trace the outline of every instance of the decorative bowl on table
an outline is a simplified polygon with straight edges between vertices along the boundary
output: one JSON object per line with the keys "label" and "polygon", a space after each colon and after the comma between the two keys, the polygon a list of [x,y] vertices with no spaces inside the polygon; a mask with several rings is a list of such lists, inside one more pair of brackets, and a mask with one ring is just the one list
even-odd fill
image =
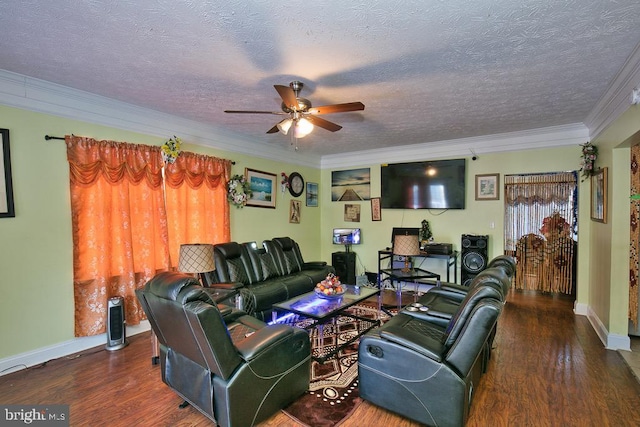
{"label": "decorative bowl on table", "polygon": [[346,286],[341,284],[338,277],[330,273],[326,278],[316,285],[314,291],[318,297],[326,299],[336,299],[342,297],[346,291]]}

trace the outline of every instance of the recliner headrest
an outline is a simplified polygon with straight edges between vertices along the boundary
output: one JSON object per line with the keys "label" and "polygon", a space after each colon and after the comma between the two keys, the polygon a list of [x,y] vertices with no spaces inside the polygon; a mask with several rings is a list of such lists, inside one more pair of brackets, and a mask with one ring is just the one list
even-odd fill
{"label": "recliner headrest", "polygon": [[293,241],[291,238],[287,237],[279,237],[281,238],[277,238],[271,239],[275,242],[280,245],[280,247],[284,250],[290,250],[294,247]]}
{"label": "recliner headrest", "polygon": [[156,297],[177,302],[183,304],[192,301],[197,301],[212,302],[210,297],[202,288],[199,281],[195,277],[179,272],[161,272],[155,276],[146,284],[146,288]]}
{"label": "recliner headrest", "polygon": [[235,242],[228,242],[214,245],[214,251],[219,251],[225,258],[230,259],[236,258],[241,256],[242,252],[242,247],[239,243]]}
{"label": "recliner headrest", "polygon": [[510,256],[506,255],[499,255],[491,260],[488,264],[486,268],[497,267],[502,268],[509,277],[513,277],[516,271],[516,263],[514,258]]}

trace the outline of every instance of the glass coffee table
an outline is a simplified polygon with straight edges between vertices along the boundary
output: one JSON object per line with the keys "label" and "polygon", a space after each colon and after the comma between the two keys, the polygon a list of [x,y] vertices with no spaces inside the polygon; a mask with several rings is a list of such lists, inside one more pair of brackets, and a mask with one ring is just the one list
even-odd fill
{"label": "glass coffee table", "polygon": [[[272,323],[282,323],[284,316],[295,314],[314,321],[304,329],[308,330],[317,329],[317,341],[313,344],[312,358],[322,364],[341,350],[355,341],[364,334],[380,324],[380,290],[376,288],[361,287],[357,288],[352,285],[345,285],[347,290],[340,298],[321,298],[313,291],[273,305]],[[356,320],[357,330],[355,335],[339,344],[336,336],[336,346],[326,350],[324,343],[324,325],[330,322],[336,327],[336,321],[341,315]],[[349,308],[377,294],[378,311],[376,319],[367,318],[345,311]],[[279,313],[287,314],[278,318]],[[365,327],[361,328],[361,323],[365,323]]]}

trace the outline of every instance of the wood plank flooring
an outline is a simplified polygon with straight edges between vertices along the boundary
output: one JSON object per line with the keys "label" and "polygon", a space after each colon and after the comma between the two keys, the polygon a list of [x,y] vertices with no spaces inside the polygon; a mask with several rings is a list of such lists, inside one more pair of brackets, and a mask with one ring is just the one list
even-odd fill
{"label": "wood plank flooring", "polygon": [[[585,317],[573,315],[571,299],[512,290],[502,314],[488,371],[477,386],[467,426],[640,426],[640,385],[618,352],[605,349]],[[28,369],[0,377],[0,404],[70,404],[71,426],[209,426],[214,424],[192,407],[178,409],[181,399],[161,382],[159,367],[151,365],[149,333],[128,338],[130,345],[120,351],[108,352],[102,347],[48,362],[43,366]],[[363,401],[341,427],[381,426],[390,427],[409,427],[417,424]],[[261,426],[293,427],[298,425],[282,413],[277,413]]]}

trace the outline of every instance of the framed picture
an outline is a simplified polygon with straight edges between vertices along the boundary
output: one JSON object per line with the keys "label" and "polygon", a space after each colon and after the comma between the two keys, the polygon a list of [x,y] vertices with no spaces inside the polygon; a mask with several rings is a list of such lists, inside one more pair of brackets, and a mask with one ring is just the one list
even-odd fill
{"label": "framed picture", "polygon": [[9,139],[9,129],[0,129],[0,218],[5,217],[15,217],[12,182]]}
{"label": "framed picture", "polygon": [[381,206],[380,197],[373,197],[375,198],[371,198],[371,211],[372,221],[381,221]]}
{"label": "framed picture", "polygon": [[606,223],[607,219],[607,167],[600,169],[591,176],[591,213],[590,215],[592,220],[598,222]]}
{"label": "framed picture", "polygon": [[289,222],[292,223],[299,224],[300,222],[301,206],[301,202],[298,200],[291,200],[290,203]]}
{"label": "framed picture", "polygon": [[475,175],[475,200],[499,200],[500,174],[481,174],[479,175]]}
{"label": "framed picture", "polygon": [[306,187],[306,206],[313,207],[317,207],[318,205],[318,185],[317,183],[307,182]]}
{"label": "framed picture", "polygon": [[332,171],[331,176],[331,193],[332,201],[361,201],[370,199],[370,167],[350,170]]}
{"label": "framed picture", "polygon": [[345,204],[344,217],[344,221],[349,222],[360,222],[360,214],[361,208],[359,204]]}
{"label": "framed picture", "polygon": [[245,168],[245,175],[247,182],[249,182],[252,192],[252,196],[247,201],[246,206],[269,208],[276,208],[276,192],[277,186],[276,175],[271,173]]}

